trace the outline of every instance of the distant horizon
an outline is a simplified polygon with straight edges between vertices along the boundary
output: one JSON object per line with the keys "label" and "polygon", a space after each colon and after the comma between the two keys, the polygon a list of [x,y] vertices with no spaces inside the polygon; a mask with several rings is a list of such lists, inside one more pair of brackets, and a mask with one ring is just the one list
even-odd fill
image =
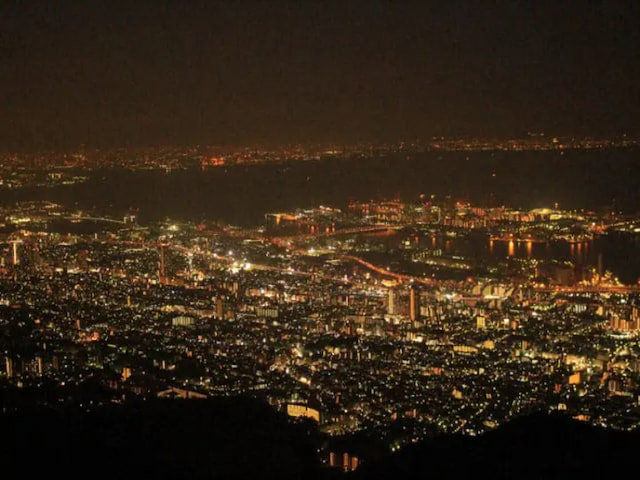
{"label": "distant horizon", "polygon": [[483,142],[506,142],[510,141],[519,142],[547,139],[556,139],[560,142],[569,140],[576,141],[603,141],[622,140],[633,143],[640,142],[640,134],[635,135],[622,132],[607,135],[589,134],[562,134],[539,132],[531,132],[525,134],[515,135],[437,135],[421,137],[399,137],[395,139],[383,140],[317,140],[282,142],[269,141],[235,142],[175,142],[171,143],[153,142],[145,143],[123,142],[118,144],[106,145],[83,143],[77,143],[66,145],[54,145],[33,147],[11,148],[0,146],[0,154],[20,154],[61,153],[74,152],[80,149],[87,149],[93,151],[107,150],[154,149],[206,148],[237,149],[261,149],[276,150],[290,148],[317,148],[328,147],[351,148],[361,146],[377,146],[386,147],[399,146],[403,144],[429,146],[436,141],[457,142],[470,141]]}

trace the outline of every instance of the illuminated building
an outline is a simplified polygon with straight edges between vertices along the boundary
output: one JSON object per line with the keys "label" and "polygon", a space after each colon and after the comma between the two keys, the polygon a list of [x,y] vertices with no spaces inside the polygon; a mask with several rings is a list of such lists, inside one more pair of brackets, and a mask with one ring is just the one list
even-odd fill
{"label": "illuminated building", "polygon": [[388,291],[387,314],[391,315],[395,315],[397,311],[397,293],[393,288],[389,288]]}
{"label": "illuminated building", "polygon": [[43,360],[41,356],[37,356],[39,357],[36,357],[36,372],[38,376],[42,376],[44,371],[44,369]]}
{"label": "illuminated building", "polygon": [[7,378],[11,378],[15,375],[14,368],[14,364],[13,359],[7,356],[6,358],[5,356],[5,373],[7,377]]}
{"label": "illuminated building", "polygon": [[272,318],[278,318],[279,312],[278,307],[268,306],[257,306],[255,309],[255,313],[257,317]]}
{"label": "illuminated building", "polygon": [[581,383],[581,374],[580,372],[576,372],[569,377],[569,382],[567,382],[571,385],[576,385]]}
{"label": "illuminated building", "polygon": [[172,320],[172,325],[175,326],[193,326],[195,323],[195,319],[192,317],[185,316],[181,315],[181,316],[174,317]]}
{"label": "illuminated building", "polygon": [[297,418],[301,417],[308,418],[312,419],[319,423],[321,418],[319,410],[306,406],[308,405],[294,404],[287,404],[287,414],[292,417]]}
{"label": "illuminated building", "polygon": [[12,257],[13,265],[15,266],[19,264],[20,263],[18,253],[18,244],[23,242],[20,240],[13,240],[11,241],[12,245]]}
{"label": "illuminated building", "polygon": [[207,398],[207,395],[197,392],[191,390],[172,387],[172,388],[158,392],[157,396],[161,398],[169,398],[192,399],[203,399]]}
{"label": "illuminated building", "polygon": [[353,471],[357,469],[359,465],[359,458],[354,455],[350,455],[348,452],[344,452],[342,456],[342,471],[347,472]]}
{"label": "illuminated building", "polygon": [[417,287],[413,286],[410,289],[410,319],[413,323],[418,320],[420,316],[419,293]]}
{"label": "illuminated building", "polygon": [[614,313],[610,315],[610,327],[612,330],[625,331],[640,331],[640,318],[633,318],[628,320],[621,318],[618,314]]}

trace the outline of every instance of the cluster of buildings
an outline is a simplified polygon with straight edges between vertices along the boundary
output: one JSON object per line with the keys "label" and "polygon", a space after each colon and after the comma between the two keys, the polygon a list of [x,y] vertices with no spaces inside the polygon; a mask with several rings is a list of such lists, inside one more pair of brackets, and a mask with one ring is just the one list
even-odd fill
{"label": "cluster of buildings", "polygon": [[458,151],[524,151],[575,150],[602,150],[614,148],[626,148],[638,146],[638,141],[625,135],[619,137],[609,138],[558,137],[546,135],[542,133],[529,133],[526,137],[510,139],[488,139],[476,138],[472,139],[452,138],[434,138],[430,145],[433,150]]}
{"label": "cluster of buildings", "polygon": [[[0,388],[17,392],[47,392],[29,397],[46,406],[80,402],[88,409],[134,397],[198,398],[247,394],[261,397],[289,416],[314,421],[331,438],[346,438],[363,431],[375,432],[391,451],[436,433],[482,434],[519,415],[538,410],[560,410],[577,419],[624,430],[640,427],[640,291],[605,278],[568,284],[540,280],[541,262],[535,259],[477,257],[434,247],[434,243],[451,241],[449,224],[419,216],[437,207],[445,211],[473,210],[472,206],[429,199],[412,206],[395,202],[353,204],[346,212],[328,207],[266,216],[264,229],[241,231],[202,223],[168,222],[139,225],[134,218],[112,219],[69,212],[57,205],[44,203],[22,204],[2,209],[0,284]],[[365,457],[357,442],[337,448],[330,443],[322,453],[326,464],[353,471]],[[534,219],[495,221],[493,228],[518,228]],[[586,222],[583,217],[562,212],[553,222]],[[5,410],[21,408],[7,396]],[[539,218],[539,228],[551,218]],[[475,236],[476,226],[465,229]],[[466,227],[456,227],[458,237]]]}

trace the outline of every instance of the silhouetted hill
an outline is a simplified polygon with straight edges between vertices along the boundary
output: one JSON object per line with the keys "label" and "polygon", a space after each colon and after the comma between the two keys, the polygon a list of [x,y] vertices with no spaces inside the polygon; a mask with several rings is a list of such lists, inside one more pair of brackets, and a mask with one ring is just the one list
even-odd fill
{"label": "silhouetted hill", "polygon": [[537,414],[532,416],[516,420],[496,430],[478,437],[448,436],[436,438],[409,447],[380,461],[365,464],[353,475],[353,479],[387,479],[391,478],[414,479],[428,478],[435,479],[489,478],[495,479],[611,478],[626,471],[633,472],[636,468],[636,461],[640,446],[640,434],[634,433],[618,432],[590,426],[562,416]]}
{"label": "silhouetted hill", "polygon": [[48,478],[83,479],[106,478],[114,479],[133,478],[141,479],[162,478],[280,478],[284,479],[315,478],[326,472],[320,469],[312,439],[315,430],[311,425],[292,424],[266,404],[243,398],[195,401],[151,401],[134,405],[106,407],[91,413],[62,413],[49,410],[0,416],[0,459],[3,478]]}
{"label": "silhouetted hill", "polygon": [[292,423],[264,403],[246,398],[224,398],[200,401],[156,400],[104,407],[88,413],[74,411],[32,410],[0,415],[0,457],[2,478],[126,479],[130,478],[191,479],[269,479],[422,479],[490,478],[494,479],[611,478],[629,469],[634,471],[637,452],[640,448],[640,434],[618,432],[597,428],[560,416],[535,415],[517,420],[485,435],[477,437],[443,436],[413,445],[379,460],[367,459],[356,472],[349,474],[321,467],[316,450],[322,441],[313,423]]}

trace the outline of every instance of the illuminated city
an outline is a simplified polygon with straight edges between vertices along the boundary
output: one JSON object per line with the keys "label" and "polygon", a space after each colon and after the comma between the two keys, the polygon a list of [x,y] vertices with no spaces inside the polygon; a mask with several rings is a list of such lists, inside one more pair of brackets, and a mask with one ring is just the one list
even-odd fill
{"label": "illuminated city", "polygon": [[[589,78],[582,61],[539,60],[544,34],[512,48],[454,7],[451,19],[435,5],[430,30],[412,17],[426,6],[401,8],[376,0],[348,34],[342,31],[353,13],[347,6],[235,6],[224,2],[208,7],[150,7],[143,0],[135,7],[62,7],[60,13],[7,7],[11,75],[0,142],[0,431],[4,463],[37,479],[53,464],[71,476],[193,478],[335,478],[458,478],[489,471],[501,478],[572,478],[603,471],[589,463],[598,451],[606,464],[614,452],[631,459],[640,434],[640,132],[637,128],[637,87],[621,77],[640,80],[630,58],[637,58],[640,41],[624,8],[610,10],[633,54],[610,55],[621,43],[590,17],[583,22],[609,47],[595,52],[623,72],[620,78],[599,73]],[[528,22],[490,17],[506,38],[518,38]],[[588,78],[574,90],[546,78],[546,64],[571,78]],[[441,94],[426,97],[411,79],[420,75]],[[74,25],[88,46],[79,47],[62,26]],[[43,90],[38,68],[54,73],[50,91]],[[299,31],[289,25],[316,15],[324,18]],[[592,50],[573,39],[565,49],[585,55]],[[136,81],[141,71],[159,80],[142,89]],[[454,61],[459,56],[476,75],[460,74]],[[592,98],[597,84],[608,90],[602,104]],[[222,39],[205,50],[197,35]],[[67,58],[48,39],[73,46]],[[432,54],[433,75],[417,60]],[[563,38],[573,29],[553,24],[550,28]],[[117,23],[130,13],[140,29]],[[28,28],[31,17],[40,19],[42,31]],[[483,51],[477,66],[470,44]],[[547,93],[536,93],[534,74]],[[476,5],[471,16],[489,14]],[[522,63],[524,52],[538,60]],[[541,465],[524,476],[528,464]]]}

